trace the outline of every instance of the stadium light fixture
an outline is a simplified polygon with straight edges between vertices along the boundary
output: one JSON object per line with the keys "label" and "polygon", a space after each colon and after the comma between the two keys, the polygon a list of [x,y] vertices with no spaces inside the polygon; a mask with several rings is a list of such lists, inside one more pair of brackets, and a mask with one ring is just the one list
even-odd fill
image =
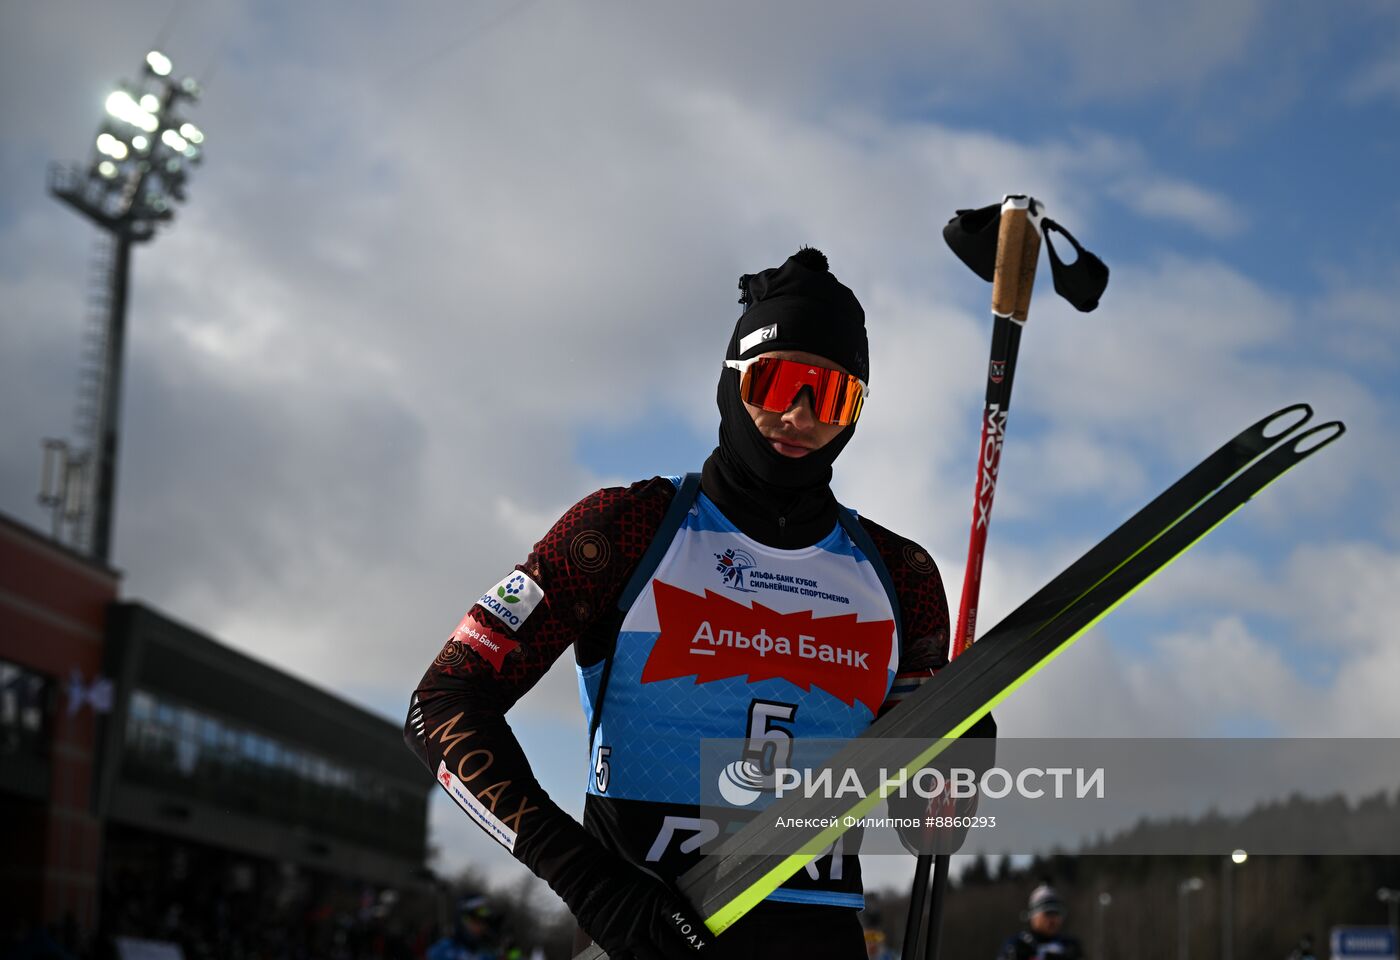
{"label": "stadium light fixture", "polygon": [[189,144],[176,130],[168,128],[162,131],[161,140],[175,152],[183,154],[185,150],[189,147]]}
{"label": "stadium light fixture", "polygon": [[1106,944],[1105,917],[1107,909],[1112,904],[1112,895],[1106,891],[1100,891],[1096,898],[1095,921],[1094,955],[1097,960],[1106,960]]}
{"label": "stadium light fixture", "polygon": [[1391,932],[1393,937],[1400,941],[1400,891],[1382,887],[1377,890],[1377,896],[1379,900],[1387,905],[1387,925]]}
{"label": "stadium light fixture", "polygon": [[108,289],[104,299],[100,354],[85,373],[98,391],[78,430],[83,435],[69,460],[91,474],[75,478],[68,488],[86,504],[65,514],[74,524],[71,545],[106,563],[110,558],[112,509],[115,499],[117,447],[128,280],[132,244],[151,241],[159,224],[173,219],[176,204],[185,201],[189,167],[202,161],[204,131],[180,115],[186,101],[198,101],[199,87],[193,78],[174,78],[172,61],[161,51],[148,51],[137,83],[122,82],[103,102],[110,118],[94,137],[94,155],[86,164],[50,165],[49,190],[112,237],[111,263],[102,265]]}
{"label": "stadium light fixture", "polygon": [[1234,870],[1247,861],[1248,855],[1245,850],[1237,848],[1226,858],[1222,861],[1221,874],[1221,960],[1234,960]]}
{"label": "stadium light fixture", "polygon": [[96,147],[99,153],[118,161],[125,159],[129,153],[129,149],[126,144],[109,133],[104,132],[96,138]]}
{"label": "stadium light fixture", "polygon": [[1188,910],[1190,893],[1200,891],[1205,884],[1200,877],[1191,877],[1180,882],[1178,886],[1178,954],[1179,960],[1189,960],[1189,915]]}
{"label": "stadium light fixture", "polygon": [[167,77],[171,72],[173,65],[169,58],[159,51],[152,50],[146,56],[146,63],[151,72],[158,77]]}

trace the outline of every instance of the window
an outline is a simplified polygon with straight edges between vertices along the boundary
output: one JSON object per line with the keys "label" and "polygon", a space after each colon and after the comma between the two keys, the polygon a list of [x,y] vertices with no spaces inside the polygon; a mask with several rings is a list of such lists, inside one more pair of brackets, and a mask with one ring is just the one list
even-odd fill
{"label": "window", "polygon": [[[230,783],[264,797],[263,815],[291,818],[373,843],[385,842],[385,819],[398,820],[401,811],[414,809],[395,786],[388,785],[372,773],[228,721],[139,690],[131,695],[126,730],[128,760],[133,776],[150,776],[167,783],[173,778],[183,782],[191,793],[224,800]],[[11,673],[0,672],[0,730],[6,729],[7,717],[20,715],[7,685]]]}
{"label": "window", "polygon": [[48,677],[16,664],[0,660],[0,755],[11,753],[42,753],[46,751],[48,739],[47,731],[52,684]]}

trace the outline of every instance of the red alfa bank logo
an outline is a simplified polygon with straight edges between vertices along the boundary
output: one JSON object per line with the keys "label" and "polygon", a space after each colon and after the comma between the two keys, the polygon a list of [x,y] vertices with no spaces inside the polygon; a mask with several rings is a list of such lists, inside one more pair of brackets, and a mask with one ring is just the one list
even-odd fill
{"label": "red alfa bank logo", "polygon": [[470,646],[492,665],[496,672],[501,672],[505,656],[518,647],[519,643],[479,622],[469,613],[460,623],[454,632],[453,639]]}
{"label": "red alfa bank logo", "polygon": [[749,683],[782,678],[807,691],[815,686],[852,707],[858,700],[876,714],[885,698],[888,681],[888,666],[894,627],[893,620],[858,622],[856,613],[815,618],[809,610],[785,615],[756,602],[750,607],[708,590],[701,597],[657,580],[652,583],[661,631],[640,677],[644,683],[694,676],[697,684],[745,675]]}

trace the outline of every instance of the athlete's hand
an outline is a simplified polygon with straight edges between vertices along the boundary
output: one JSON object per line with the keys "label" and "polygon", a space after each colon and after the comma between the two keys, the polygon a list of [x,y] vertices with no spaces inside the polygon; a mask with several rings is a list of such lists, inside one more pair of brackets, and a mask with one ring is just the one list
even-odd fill
{"label": "athlete's hand", "polygon": [[651,875],[619,859],[599,879],[598,884],[575,913],[581,928],[608,952],[610,960],[696,960],[708,955],[713,936],[680,895]]}
{"label": "athlete's hand", "polygon": [[[959,820],[970,820],[977,812],[979,799],[976,793],[967,798],[953,799],[946,788],[933,797],[925,798],[915,791],[907,792],[903,798],[893,794],[887,801],[891,815],[916,824],[898,829],[899,839],[908,851],[916,855],[930,854],[947,855],[959,852],[970,830],[970,824],[940,825]],[[997,726],[989,713],[982,718],[957,740],[950,744],[932,765],[940,774],[939,782],[947,783],[953,767],[974,770],[977,782],[995,764]]]}

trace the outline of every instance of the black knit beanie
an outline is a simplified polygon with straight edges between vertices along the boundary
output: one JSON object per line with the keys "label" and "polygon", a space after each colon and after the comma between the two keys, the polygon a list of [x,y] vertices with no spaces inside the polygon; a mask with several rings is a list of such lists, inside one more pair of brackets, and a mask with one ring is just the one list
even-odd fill
{"label": "black knit beanie", "polygon": [[[728,344],[726,359],[744,359],[775,350],[807,351],[836,363],[868,384],[869,374],[868,346],[863,309],[853,293],[829,272],[827,259],[820,250],[804,247],[778,267],[740,277],[741,303],[745,305]],[[738,394],[739,372],[725,368],[721,374],[717,398],[721,414],[720,453],[727,462],[761,483],[791,491],[813,488],[826,489],[831,477],[831,465],[852,436],[855,424],[847,427],[825,446],[800,458],[787,458],[775,451],[757,429]]]}
{"label": "black knit beanie", "polygon": [[869,379],[869,364],[864,312],[854,293],[830,273],[826,256],[815,248],[803,247],[780,267],[742,276],[739,283],[744,311],[737,322],[726,359],[743,359],[774,350],[798,350],[812,353],[837,363],[866,383]]}

